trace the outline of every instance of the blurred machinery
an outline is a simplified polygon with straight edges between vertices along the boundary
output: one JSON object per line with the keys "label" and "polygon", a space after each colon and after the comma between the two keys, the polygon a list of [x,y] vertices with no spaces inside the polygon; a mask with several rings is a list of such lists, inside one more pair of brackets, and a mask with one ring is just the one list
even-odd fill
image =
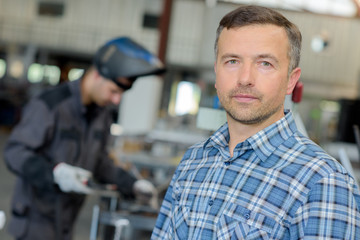
{"label": "blurred machinery", "polygon": [[99,196],[99,203],[94,205],[92,219],[90,234],[90,240],[96,240],[100,235],[105,239],[123,239],[127,240],[136,239],[149,239],[151,233],[155,225],[160,206],[172,177],[176,168],[187,148],[191,145],[207,138],[207,134],[185,131],[179,131],[179,129],[159,129],[159,127],[144,135],[123,135],[116,137],[112,154],[113,159],[120,165],[132,172],[138,179],[143,178],[151,181],[157,189],[158,193],[156,207],[139,203],[125,199],[115,191],[99,187],[96,192]]}

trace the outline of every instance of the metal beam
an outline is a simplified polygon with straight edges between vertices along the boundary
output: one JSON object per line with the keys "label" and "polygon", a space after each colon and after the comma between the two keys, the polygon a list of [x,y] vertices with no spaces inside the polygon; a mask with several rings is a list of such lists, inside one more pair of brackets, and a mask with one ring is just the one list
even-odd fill
{"label": "metal beam", "polygon": [[158,52],[158,56],[160,60],[164,63],[166,63],[166,53],[167,49],[168,37],[169,28],[171,17],[171,13],[173,0],[163,0],[164,4],[163,3],[163,8],[162,15],[160,19],[159,29],[160,33],[160,38]]}

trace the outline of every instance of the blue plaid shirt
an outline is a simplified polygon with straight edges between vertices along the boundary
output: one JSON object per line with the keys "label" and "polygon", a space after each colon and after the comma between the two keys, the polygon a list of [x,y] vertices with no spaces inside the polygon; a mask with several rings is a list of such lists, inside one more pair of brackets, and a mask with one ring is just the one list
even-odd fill
{"label": "blue plaid shirt", "polygon": [[228,146],[229,136],[227,123],[221,127],[206,141],[190,147],[177,168],[164,199],[151,239],[202,239],[206,240],[217,239],[360,239],[360,195],[354,179],[341,165],[310,140],[299,133],[291,113],[286,113],[285,117],[236,146],[233,157],[230,156]]}

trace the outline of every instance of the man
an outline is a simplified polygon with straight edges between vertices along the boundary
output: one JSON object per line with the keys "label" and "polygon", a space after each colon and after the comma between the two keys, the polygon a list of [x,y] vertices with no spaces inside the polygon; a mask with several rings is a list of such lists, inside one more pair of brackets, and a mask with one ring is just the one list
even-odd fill
{"label": "man", "polygon": [[256,6],[243,6],[227,14],[220,22],[215,46],[216,60],[215,64],[216,80],[215,86],[221,103],[227,114],[227,123],[221,127],[207,140],[189,148],[175,172],[166,194],[151,239],[300,239],[355,239],[360,237],[360,196],[353,177],[334,159],[325,153],[321,148],[301,134],[297,129],[291,112],[284,110],[284,96],[291,93],[302,72],[298,66],[300,57],[301,35],[297,27],[280,14],[270,9]]}
{"label": "man", "polygon": [[17,175],[17,180],[12,203],[12,219],[9,225],[9,231],[16,239],[31,240],[71,239],[75,220],[84,201],[85,195],[94,191],[89,186],[93,182],[93,178],[101,183],[115,184],[124,197],[133,198],[138,194],[141,199],[154,191],[153,186],[145,180],[137,180],[131,175],[122,169],[114,165],[107,152],[107,141],[110,135],[110,126],[113,121],[113,105],[118,105],[124,92],[131,87],[136,78],[142,76],[162,73],[164,69],[163,65],[156,57],[129,38],[123,37],[111,40],[98,50],[94,59],[94,65],[90,67],[80,80],[62,84],[55,88],[46,91],[32,99],[27,105],[23,112],[21,120],[12,132],[5,147],[5,160],[9,169]]}

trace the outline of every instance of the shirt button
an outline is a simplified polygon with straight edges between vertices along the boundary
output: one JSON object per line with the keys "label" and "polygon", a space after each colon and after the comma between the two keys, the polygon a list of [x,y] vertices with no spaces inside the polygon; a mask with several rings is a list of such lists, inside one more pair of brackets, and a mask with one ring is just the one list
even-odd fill
{"label": "shirt button", "polygon": [[251,214],[247,213],[245,214],[244,215],[244,216],[247,220],[250,219],[250,215]]}
{"label": "shirt button", "polygon": [[212,206],[214,202],[212,199],[211,200],[210,199],[208,203],[210,207],[211,206]]}
{"label": "shirt button", "polygon": [[226,164],[224,165],[229,166],[230,164],[230,162],[228,161],[224,163]]}

